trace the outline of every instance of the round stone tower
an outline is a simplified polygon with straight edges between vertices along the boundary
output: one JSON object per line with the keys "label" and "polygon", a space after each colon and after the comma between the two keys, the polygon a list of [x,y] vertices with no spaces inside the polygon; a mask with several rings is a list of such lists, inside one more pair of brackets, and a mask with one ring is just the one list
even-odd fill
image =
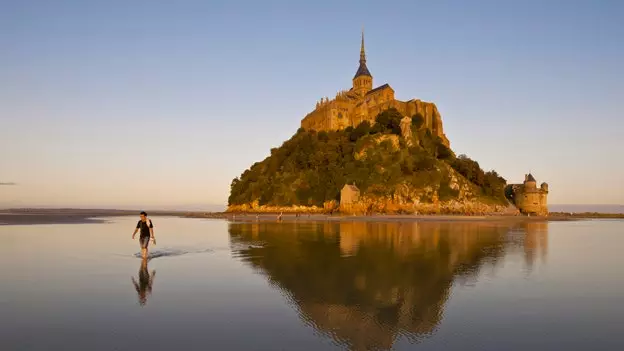
{"label": "round stone tower", "polygon": [[532,214],[541,215],[548,215],[547,199],[548,191],[548,183],[542,183],[538,189],[536,181],[531,173],[525,175],[525,179],[523,185],[514,185],[511,190],[511,197],[508,193],[506,196],[512,199],[516,206],[520,211],[522,213],[530,215]]}

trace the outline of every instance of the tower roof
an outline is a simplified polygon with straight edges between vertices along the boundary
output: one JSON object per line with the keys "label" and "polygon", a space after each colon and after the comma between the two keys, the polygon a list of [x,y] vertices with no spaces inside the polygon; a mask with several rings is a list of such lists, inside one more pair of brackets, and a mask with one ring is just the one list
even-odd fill
{"label": "tower roof", "polygon": [[354,77],[354,79],[360,76],[368,76],[372,78],[372,76],[368,69],[366,65],[366,61],[364,43],[364,34],[362,30],[362,36],[361,47],[359,65],[358,69]]}
{"label": "tower roof", "polygon": [[536,181],[536,180],[530,172],[527,176],[526,182],[527,181],[537,182]]}

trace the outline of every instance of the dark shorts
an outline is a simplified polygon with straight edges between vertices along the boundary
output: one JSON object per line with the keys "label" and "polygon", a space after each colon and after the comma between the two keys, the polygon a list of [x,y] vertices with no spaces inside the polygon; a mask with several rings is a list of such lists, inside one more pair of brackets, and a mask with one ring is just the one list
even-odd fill
{"label": "dark shorts", "polygon": [[149,243],[150,237],[146,236],[141,236],[139,240],[140,242],[141,248],[147,248]]}

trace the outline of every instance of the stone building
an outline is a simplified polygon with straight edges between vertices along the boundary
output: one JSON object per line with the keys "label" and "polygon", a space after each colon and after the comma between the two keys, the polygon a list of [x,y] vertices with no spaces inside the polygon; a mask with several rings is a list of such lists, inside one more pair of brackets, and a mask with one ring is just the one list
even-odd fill
{"label": "stone building", "polygon": [[353,185],[345,184],[341,191],[340,200],[340,205],[342,206],[346,205],[350,205],[359,201],[360,191],[355,185]]}
{"label": "stone building", "polygon": [[395,99],[395,91],[386,83],[373,89],[373,78],[366,64],[366,58],[364,46],[364,36],[362,32],[362,37],[359,66],[352,81],[352,86],[349,90],[339,91],[332,100],[326,97],[317,102],[315,110],[306,115],[301,122],[301,127],[307,130],[327,131],[344,129],[350,126],[355,127],[364,121],[374,122],[375,117],[381,112],[390,108],[394,108],[408,118],[418,114],[423,117],[425,127],[431,130],[432,134],[440,137],[445,146],[450,146],[448,140],[443,131],[441,116],[435,104],[415,99],[407,101],[402,101]]}
{"label": "stone building", "polygon": [[518,209],[522,214],[533,215],[539,215],[543,216],[548,215],[547,199],[548,191],[548,183],[542,183],[538,189],[536,180],[530,172],[525,177],[523,184],[512,184],[508,185],[505,191],[506,196]]}

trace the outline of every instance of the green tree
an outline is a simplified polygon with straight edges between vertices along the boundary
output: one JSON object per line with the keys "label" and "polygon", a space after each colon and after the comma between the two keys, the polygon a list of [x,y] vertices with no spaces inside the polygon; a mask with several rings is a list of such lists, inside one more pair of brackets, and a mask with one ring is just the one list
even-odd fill
{"label": "green tree", "polygon": [[370,134],[372,135],[376,134],[381,133],[383,132],[384,128],[380,123],[376,123],[371,127]]}
{"label": "green tree", "polygon": [[453,154],[451,150],[445,145],[441,143],[437,143],[437,157],[440,159],[446,160],[452,158]]}
{"label": "green tree", "polygon": [[403,117],[399,111],[394,108],[390,108],[382,112],[376,116],[376,121],[380,126],[382,128],[382,132],[386,133],[390,133],[398,135],[402,135],[401,134],[400,122]]}
{"label": "green tree", "polygon": [[354,142],[358,140],[360,138],[366,135],[370,134],[371,128],[369,121],[365,121],[361,123],[350,133],[349,137],[350,141]]}
{"label": "green tree", "polygon": [[425,121],[425,120],[421,113],[419,112],[412,116],[412,125],[416,127],[416,129],[420,129],[423,125]]}
{"label": "green tree", "polygon": [[322,206],[324,201],[339,199],[340,189],[346,183],[356,182],[363,194],[381,194],[391,197],[399,184],[407,184],[414,187],[424,187],[440,184],[441,197],[452,198],[455,194],[442,183],[445,162],[470,182],[480,187],[485,196],[504,199],[506,181],[494,171],[484,172],[477,163],[464,155],[455,157],[451,150],[442,144],[441,140],[426,129],[415,132],[421,144],[407,149],[402,143],[398,150],[389,141],[381,142],[378,133],[400,133],[400,114],[397,110],[391,109],[378,114],[375,125],[365,122],[350,130],[330,131],[299,130],[279,147],[271,150],[267,158],[254,164],[231,182],[228,204],[232,205],[249,203],[257,200],[260,204],[279,205],[313,205]]}

